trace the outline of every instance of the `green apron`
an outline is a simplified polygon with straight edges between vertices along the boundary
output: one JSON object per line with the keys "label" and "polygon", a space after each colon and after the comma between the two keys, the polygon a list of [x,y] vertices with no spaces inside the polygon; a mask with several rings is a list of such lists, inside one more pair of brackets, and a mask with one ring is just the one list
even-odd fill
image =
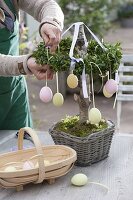
{"label": "green apron", "polygon": [[[24,76],[16,76],[12,77],[0,77],[0,130],[17,130],[23,127],[27,126],[32,127],[32,122],[31,118],[30,113],[28,98],[28,94],[26,82]],[[10,32],[6,27],[0,29],[0,53],[7,55],[18,55],[19,53],[18,45],[19,39],[19,25],[17,19],[14,23],[14,32]],[[15,11],[12,4],[11,4],[10,0],[5,0],[5,2],[13,13]]]}

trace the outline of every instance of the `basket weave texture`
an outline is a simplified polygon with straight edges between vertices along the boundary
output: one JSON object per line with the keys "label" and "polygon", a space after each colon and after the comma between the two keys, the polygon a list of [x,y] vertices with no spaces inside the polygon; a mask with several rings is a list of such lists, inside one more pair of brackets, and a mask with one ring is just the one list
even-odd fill
{"label": "basket weave texture", "polygon": [[108,121],[108,128],[101,131],[93,133],[85,137],[78,137],[68,134],[64,132],[58,132],[56,129],[56,123],[49,131],[49,132],[53,139],[56,145],[57,144],[61,144],[66,145],[74,149],[77,153],[77,160],[75,163],[75,165],[82,166],[88,166],[92,164],[102,160],[108,157],[109,152],[112,140],[113,134],[115,130],[115,126],[112,121]]}
{"label": "basket weave texture", "polygon": [[[42,146],[40,141],[35,131],[28,127],[24,128],[20,129],[18,136],[18,151],[6,153],[0,155],[0,186],[5,188],[9,188],[16,187],[18,191],[23,189],[23,185],[33,182],[34,183],[40,183],[47,179],[49,183],[55,182],[53,180],[58,177],[62,176],[68,173],[72,168],[75,161],[77,157],[76,155],[76,151],[69,147],[62,145],[54,145]],[[35,148],[25,149],[23,149],[23,138],[25,130],[31,136],[33,141],[35,145]],[[27,165],[29,163],[33,165],[29,168],[24,168],[25,163],[25,161]],[[7,172],[7,168],[8,166],[8,170]],[[15,167],[15,170],[11,170],[14,169]]]}

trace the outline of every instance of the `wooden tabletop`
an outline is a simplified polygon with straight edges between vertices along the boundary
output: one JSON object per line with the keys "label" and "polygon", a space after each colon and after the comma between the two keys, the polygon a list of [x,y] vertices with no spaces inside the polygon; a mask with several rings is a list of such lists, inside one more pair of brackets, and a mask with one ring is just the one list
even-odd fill
{"label": "wooden tabletop", "polygon": [[[113,140],[109,156],[108,158],[100,162],[88,167],[74,167],[71,172],[66,175],[62,177],[57,179],[55,183],[51,185],[44,181],[43,183],[35,185],[31,184],[25,186],[23,191],[18,192],[14,189],[6,189],[0,188],[0,200],[55,200],[53,199],[62,200],[133,200],[133,136],[129,134],[115,134]],[[14,138],[15,131],[0,131],[0,153],[11,151],[12,147],[16,147],[17,140],[18,139]],[[87,175],[89,180],[98,183],[103,184],[109,188],[108,193],[105,188],[92,184],[88,184],[82,187],[76,187],[72,185],[70,181],[72,176],[78,173],[83,173]],[[47,132],[38,132],[38,135],[43,144],[43,145],[54,144],[50,136]],[[24,141],[26,146],[32,146],[32,143],[28,141]]]}

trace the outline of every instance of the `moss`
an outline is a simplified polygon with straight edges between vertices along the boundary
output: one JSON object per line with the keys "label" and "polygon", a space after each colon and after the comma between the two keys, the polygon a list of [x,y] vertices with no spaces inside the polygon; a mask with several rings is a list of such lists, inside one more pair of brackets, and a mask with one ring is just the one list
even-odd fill
{"label": "moss", "polygon": [[106,121],[102,119],[100,123],[98,124],[91,124],[87,121],[86,123],[79,123],[79,117],[77,116],[67,116],[66,118],[61,120],[61,122],[59,122],[55,128],[58,131],[62,131],[75,136],[80,137],[84,137],[93,133],[96,132],[106,129],[108,125]]}

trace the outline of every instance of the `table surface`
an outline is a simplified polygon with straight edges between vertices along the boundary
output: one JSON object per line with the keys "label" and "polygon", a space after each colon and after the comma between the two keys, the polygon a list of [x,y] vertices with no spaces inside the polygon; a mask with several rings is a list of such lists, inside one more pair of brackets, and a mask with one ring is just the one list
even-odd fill
{"label": "table surface", "polygon": [[[129,134],[117,134],[114,135],[109,156],[109,157],[104,160],[90,166],[86,167],[80,167],[74,166],[74,168],[66,175],[57,179],[55,183],[51,185],[44,181],[43,183],[35,185],[36,184],[29,184],[25,186],[23,191],[18,192],[14,189],[8,189],[0,188],[0,200],[32,200],[34,197],[34,200],[53,200],[54,198],[58,200],[119,200],[133,200],[133,136]],[[16,146],[17,140],[14,136],[16,131],[0,131],[0,153],[11,151],[12,147]],[[87,175],[89,180],[95,182],[106,185],[109,189],[109,191],[102,187],[97,185],[87,183],[85,186],[79,187],[72,186],[70,181],[72,176],[78,173],[83,173]],[[53,144],[53,142],[50,136],[47,132],[37,132],[40,139],[44,145]],[[29,141],[25,141],[25,145],[32,146],[32,143]]]}

